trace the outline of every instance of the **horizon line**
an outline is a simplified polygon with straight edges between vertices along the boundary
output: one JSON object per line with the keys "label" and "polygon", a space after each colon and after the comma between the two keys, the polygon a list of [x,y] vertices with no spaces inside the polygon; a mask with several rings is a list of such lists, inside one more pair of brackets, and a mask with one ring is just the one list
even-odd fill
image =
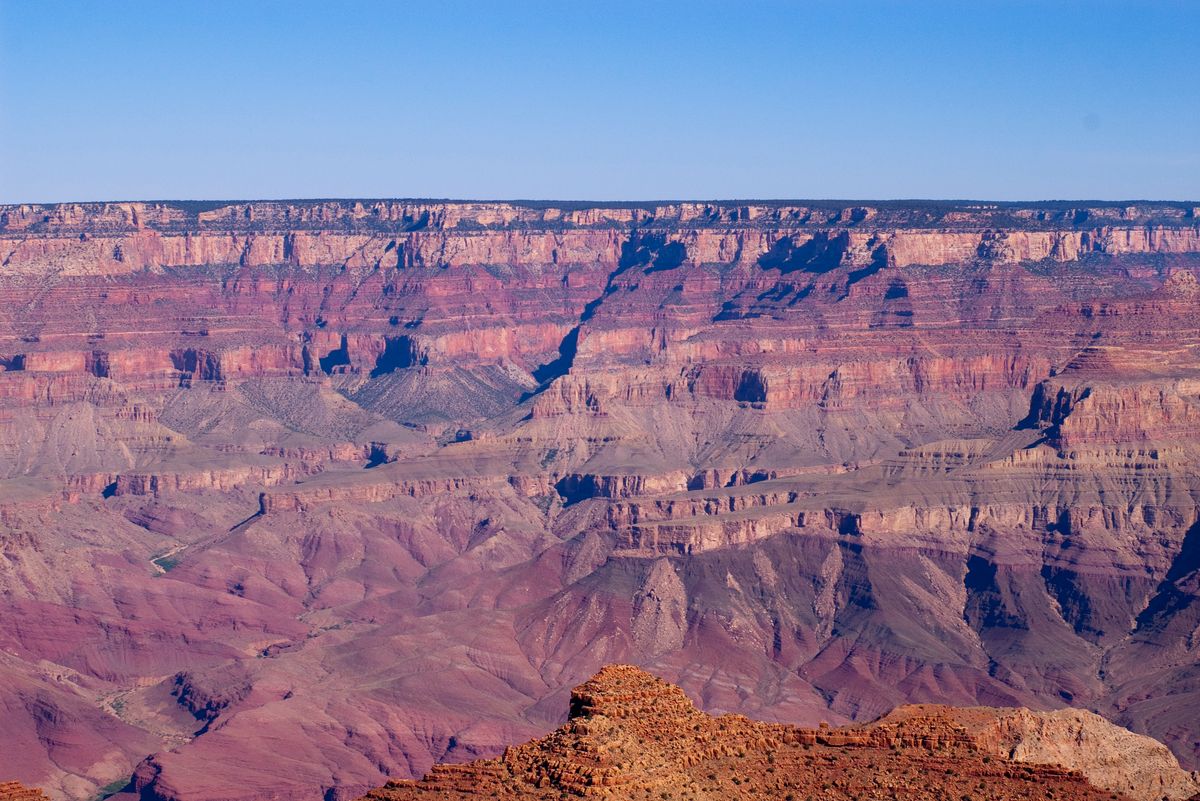
{"label": "horizon line", "polygon": [[262,203],[365,203],[388,202],[457,204],[503,204],[519,206],[645,207],[682,204],[745,205],[749,204],[780,205],[800,204],[821,206],[930,204],[953,205],[982,204],[1001,207],[1012,207],[1074,205],[1118,206],[1139,204],[1186,207],[1200,204],[1200,200],[1192,199],[1119,198],[1113,199],[1085,198],[1060,198],[1013,200],[917,197],[897,198],[814,198],[790,197],[768,198],[677,198],[612,200],[549,198],[479,198],[398,196],[334,196],[235,198],[172,198],[30,201],[2,201],[0,207],[39,206],[141,204],[177,205],[188,204],[210,204],[218,208],[223,205]]}

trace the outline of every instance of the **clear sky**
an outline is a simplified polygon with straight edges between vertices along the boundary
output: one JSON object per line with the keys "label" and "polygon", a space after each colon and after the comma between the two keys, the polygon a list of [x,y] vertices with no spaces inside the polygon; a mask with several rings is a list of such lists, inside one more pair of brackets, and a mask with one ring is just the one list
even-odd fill
{"label": "clear sky", "polygon": [[559,199],[786,198],[1200,199],[1200,0],[804,2],[621,0],[360,2],[239,0],[90,1],[0,0],[0,202],[133,199],[362,197],[549,198]]}

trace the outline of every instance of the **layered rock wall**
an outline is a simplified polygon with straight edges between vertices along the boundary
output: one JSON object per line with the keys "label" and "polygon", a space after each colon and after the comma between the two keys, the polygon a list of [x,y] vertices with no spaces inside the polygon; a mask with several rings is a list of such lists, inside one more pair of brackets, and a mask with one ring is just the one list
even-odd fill
{"label": "layered rock wall", "polygon": [[[390,775],[420,775],[437,762],[493,756],[558,724],[570,687],[611,661],[639,661],[677,679],[709,709],[808,724],[869,720],[904,702],[1088,708],[1166,742],[1189,768],[1196,766],[1197,555],[1200,547],[1200,226],[1194,204],[772,203],[557,204],[411,201],[33,204],[0,208],[0,705],[14,712],[0,734],[0,771],[81,801],[135,772],[142,798],[175,801],[353,798]],[[577,789],[621,771],[560,761],[543,778]],[[791,735],[794,747],[862,747],[869,735],[843,728]],[[967,748],[959,729],[926,735],[936,748]],[[703,759],[739,759],[735,747],[713,736]],[[473,772],[443,766],[437,775],[468,788]]]}

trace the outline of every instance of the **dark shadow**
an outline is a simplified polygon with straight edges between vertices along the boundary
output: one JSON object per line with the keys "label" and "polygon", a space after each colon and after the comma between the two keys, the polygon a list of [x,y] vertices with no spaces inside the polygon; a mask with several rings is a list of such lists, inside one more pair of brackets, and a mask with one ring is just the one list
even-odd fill
{"label": "dark shadow", "polygon": [[1093,611],[1091,602],[1075,571],[1045,565],[1040,569],[1041,576],[1049,594],[1057,601],[1062,618],[1071,626],[1077,634],[1091,636],[1102,636],[1104,632],[1092,625]]}
{"label": "dark shadow", "polygon": [[598,492],[594,476],[585,475],[572,475],[560,479],[555,485],[555,490],[562,500],[565,507],[596,496]]}
{"label": "dark shadow", "polygon": [[221,380],[221,371],[219,357],[213,353],[192,348],[172,351],[169,355],[174,369],[181,373],[191,376],[198,380]]}
{"label": "dark shadow", "polygon": [[844,513],[839,516],[837,529],[840,535],[855,536],[861,536],[861,516],[853,513]]}
{"label": "dark shadow", "polygon": [[964,611],[964,620],[977,631],[994,628],[1026,629],[1027,627],[1020,618],[1009,612],[999,585],[998,569],[996,565],[982,556],[976,554],[968,556],[964,581],[964,586],[967,592],[967,600]]}
{"label": "dark shadow", "polygon": [[323,372],[331,375],[335,368],[350,365],[346,335],[342,335],[340,347],[330,351],[323,357],[319,358],[319,364]]}
{"label": "dark shadow", "polygon": [[424,211],[416,218],[406,214],[403,218],[403,230],[407,232],[419,231],[428,227],[430,220],[430,216],[428,211]]}
{"label": "dark shadow", "polygon": [[674,269],[682,265],[688,256],[684,243],[673,241],[662,246],[655,257],[650,267],[646,270],[646,274]]}
{"label": "dark shadow", "polygon": [[871,262],[865,267],[850,272],[848,278],[847,285],[847,289],[852,285],[881,271],[887,267],[887,252],[885,246],[880,246],[873,251]]}
{"label": "dark shadow", "polygon": [[532,370],[532,375],[539,385],[544,385],[568,372],[575,358],[581,326],[576,326],[564,337],[560,344],[557,357],[551,361]]}
{"label": "dark shadow", "polygon": [[640,234],[633,232],[628,240],[622,244],[617,270],[610,276],[610,280],[628,270],[649,265],[657,253],[665,244],[665,236],[661,234]]}
{"label": "dark shadow", "polygon": [[1180,586],[1186,578],[1193,578],[1200,570],[1200,519],[1185,534],[1180,550],[1172,561],[1171,566],[1146,607],[1136,618],[1136,630],[1141,631],[1151,627],[1164,618],[1167,618],[1187,607],[1197,600],[1196,595]]}
{"label": "dark shadow", "polygon": [[388,458],[386,448],[377,444],[372,446],[367,460],[364,466],[365,469],[372,469],[388,462]]}
{"label": "dark shadow", "polygon": [[735,401],[754,403],[765,403],[767,399],[767,382],[760,372],[748,370],[742,373],[738,386],[735,390],[734,397]]}
{"label": "dark shadow", "polygon": [[418,353],[415,341],[410,336],[393,337],[386,338],[384,350],[377,358],[374,366],[370,373],[372,379],[399,369],[404,369],[425,364],[428,360]]}
{"label": "dark shadow", "polygon": [[799,271],[815,274],[822,274],[830,272],[839,267],[849,246],[849,232],[843,232],[831,237],[827,232],[821,232],[797,248],[791,236],[780,237],[767,253],[759,257],[758,264],[764,269],[778,269],[784,274]]}

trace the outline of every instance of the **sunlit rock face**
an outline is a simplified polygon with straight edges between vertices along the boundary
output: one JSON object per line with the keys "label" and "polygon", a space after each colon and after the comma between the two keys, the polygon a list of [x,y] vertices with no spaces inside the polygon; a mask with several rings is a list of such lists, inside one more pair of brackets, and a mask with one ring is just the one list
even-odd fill
{"label": "sunlit rock face", "polygon": [[1200,221],[1190,205],[1077,206],[1046,204],[533,204],[369,201],[355,202],[13,206],[0,208],[0,613],[0,774],[75,800],[124,780],[149,799],[351,799],[391,777],[419,776],[435,763],[491,756],[560,724],[570,689],[608,662],[636,662],[676,682],[706,710],[806,725],[870,720],[905,702],[1086,709],[1166,742],[1187,769],[1200,764],[1200,602]]}
{"label": "sunlit rock face", "polygon": [[505,750],[501,758],[435,767],[422,781],[396,780],[367,794],[362,801],[454,801],[472,799],[642,798],[712,800],[759,795],[770,798],[814,796],[839,801],[869,798],[929,801],[955,796],[970,799],[1129,799],[1133,801],[1179,801],[1190,798],[1200,786],[1186,774],[1162,744],[1124,730],[1091,713],[1075,710],[1038,713],[1023,709],[905,705],[871,725],[807,728],[758,722],[733,713],[716,717],[699,712],[681,690],[633,666],[610,665],[572,692],[569,722],[548,736]]}

